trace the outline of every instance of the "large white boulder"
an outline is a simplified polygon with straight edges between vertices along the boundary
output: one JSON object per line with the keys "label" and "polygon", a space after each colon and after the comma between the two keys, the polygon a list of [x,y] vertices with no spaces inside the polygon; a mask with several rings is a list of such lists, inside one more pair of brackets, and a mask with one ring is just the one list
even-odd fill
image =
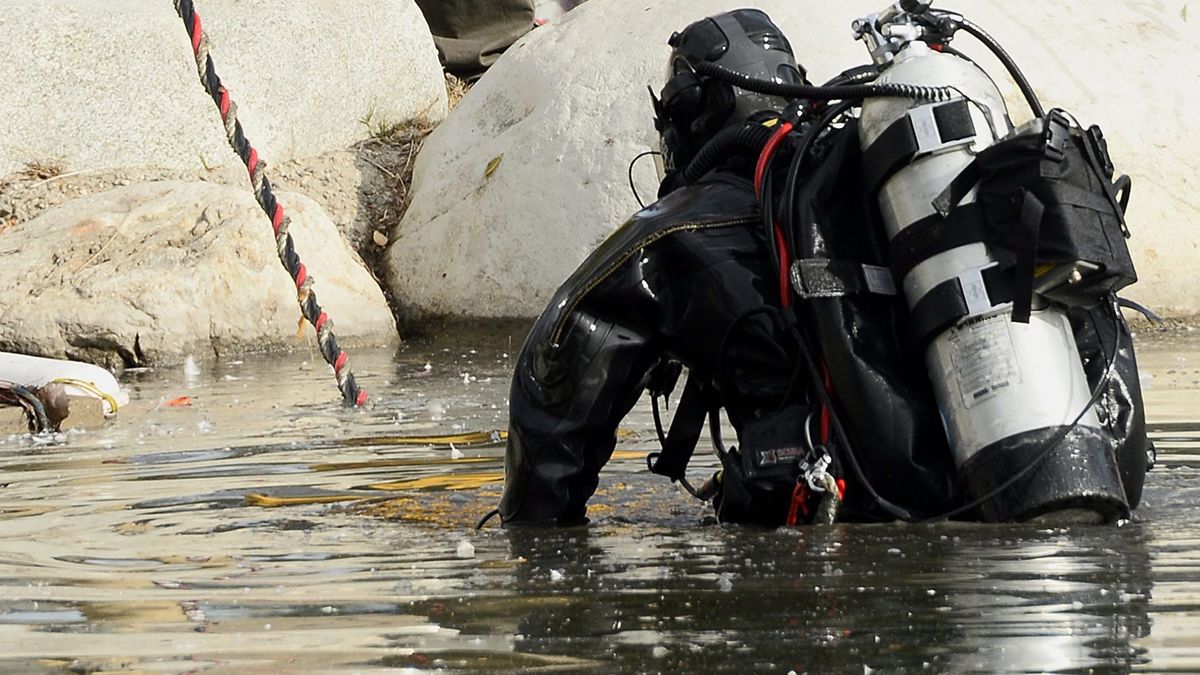
{"label": "large white boulder", "polygon": [[[413,201],[388,250],[393,295],[415,312],[493,316],[537,314],[553,291],[589,250],[638,207],[627,185],[626,170],[633,155],[657,145],[645,86],[662,87],[669,35],[695,19],[748,4],[737,0],[608,0],[587,3],[520,40],[473,88],[443,124],[427,140],[417,162]],[[1103,126],[1121,170],[1133,175],[1132,244],[1143,282],[1129,294],[1173,314],[1200,314],[1200,285],[1180,282],[1200,261],[1197,238],[1200,139],[1200,76],[1190,50],[1198,31],[1174,3],[1097,3],[1081,0],[1015,5],[1003,0],[965,0],[949,4],[989,30],[1016,58],[1049,107],[1062,105],[1085,122]],[[865,48],[852,40],[849,25],[853,18],[885,8],[884,0],[813,2],[762,0],[755,2],[783,27],[812,80],[820,81],[868,60]],[[984,47],[965,35],[955,44],[980,60],[996,78],[1018,122],[1030,115],[1017,89]],[[654,195],[653,163],[645,161],[634,174],[643,198]]]}
{"label": "large white boulder", "polygon": [[[170,0],[0,0],[0,99],[6,102],[5,122],[0,125],[0,176],[20,169],[30,162],[61,163],[70,171],[147,165],[189,170],[239,161],[226,144],[216,107],[201,87],[187,33]],[[211,38],[216,70],[239,106],[239,116],[262,158],[272,161],[300,158],[348,146],[370,134],[364,118],[378,124],[411,120],[436,121],[446,116],[445,84],[427,24],[412,0],[289,0],[196,0],[196,7]]]}
{"label": "large white boulder", "polygon": [[[299,308],[294,283],[277,258],[271,224],[247,191],[206,183],[164,182],[135,185],[68,202],[0,235],[0,350],[89,361],[111,366],[171,362],[193,353],[199,356],[262,349],[307,349],[316,343],[310,326],[298,337]],[[300,258],[315,277],[314,293],[329,316],[336,321],[335,333],[344,344],[390,344],[396,341],[395,323],[378,286],[317,204],[301,195],[283,193],[279,199],[292,219],[291,230]]]}

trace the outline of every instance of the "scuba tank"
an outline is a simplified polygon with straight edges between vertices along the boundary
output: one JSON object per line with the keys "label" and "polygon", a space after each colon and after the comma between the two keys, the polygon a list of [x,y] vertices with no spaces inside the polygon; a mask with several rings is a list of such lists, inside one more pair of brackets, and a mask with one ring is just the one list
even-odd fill
{"label": "scuba tank", "polygon": [[[1086,283],[1087,261],[1038,268],[1038,279],[990,243],[991,236],[971,236],[988,216],[979,212],[981,188],[961,177],[976,170],[975,160],[986,148],[1013,138],[1041,140],[1052,136],[1054,120],[1043,116],[1023,78],[1017,78],[1039,117],[1028,128],[1014,133],[1003,98],[989,76],[975,64],[931,36],[947,16],[930,17],[928,3],[906,0],[854,23],[855,34],[866,43],[881,74],[875,82],[955,88],[954,98],[935,102],[895,98],[869,98],[863,102],[858,130],[868,188],[874,191],[891,245],[891,266],[910,310],[915,338],[923,348],[926,367],[966,497],[987,499],[979,506],[985,521],[1027,520],[1041,516],[1078,522],[1126,518],[1130,510],[1116,460],[1103,430],[1065,305],[1050,298],[1071,296],[1062,290]],[[1027,223],[1041,214],[1027,201]],[[1018,472],[1023,477],[1007,485]]]}

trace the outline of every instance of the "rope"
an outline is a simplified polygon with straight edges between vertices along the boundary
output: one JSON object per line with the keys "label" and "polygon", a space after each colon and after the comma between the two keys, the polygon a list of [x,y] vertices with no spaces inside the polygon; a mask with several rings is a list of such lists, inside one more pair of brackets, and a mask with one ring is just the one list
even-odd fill
{"label": "rope", "polygon": [[340,349],[333,331],[333,322],[321,308],[312,287],[314,280],[296,252],[289,230],[290,220],[272,192],[271,183],[265,174],[266,162],[260,159],[256,150],[249,142],[237,117],[237,107],[215,71],[210,52],[209,38],[191,0],[173,0],[177,12],[183,21],[190,37],[200,80],[218,108],[229,143],[246,165],[257,202],[272,222],[279,259],[294,281],[302,314],[316,330],[319,347],[326,362],[332,366],[345,405],[364,405],[368,397],[366,392],[359,388],[349,366],[348,354]]}

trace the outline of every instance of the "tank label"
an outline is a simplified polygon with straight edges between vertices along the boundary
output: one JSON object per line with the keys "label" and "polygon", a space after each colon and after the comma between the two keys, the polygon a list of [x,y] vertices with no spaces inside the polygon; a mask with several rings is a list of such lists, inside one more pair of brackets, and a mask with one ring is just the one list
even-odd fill
{"label": "tank label", "polygon": [[1007,319],[1003,313],[969,320],[948,332],[948,340],[951,362],[956,375],[964,405],[971,408],[1001,393],[1022,380]]}

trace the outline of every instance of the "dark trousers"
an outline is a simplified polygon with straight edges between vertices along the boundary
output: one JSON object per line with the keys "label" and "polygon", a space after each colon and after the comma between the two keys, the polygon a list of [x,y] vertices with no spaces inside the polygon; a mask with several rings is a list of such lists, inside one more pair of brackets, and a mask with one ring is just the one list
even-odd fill
{"label": "dark trousers", "polygon": [[429,25],[444,68],[457,76],[469,79],[477,77],[490,67],[503,51],[532,28],[534,24],[534,0],[416,0]]}

